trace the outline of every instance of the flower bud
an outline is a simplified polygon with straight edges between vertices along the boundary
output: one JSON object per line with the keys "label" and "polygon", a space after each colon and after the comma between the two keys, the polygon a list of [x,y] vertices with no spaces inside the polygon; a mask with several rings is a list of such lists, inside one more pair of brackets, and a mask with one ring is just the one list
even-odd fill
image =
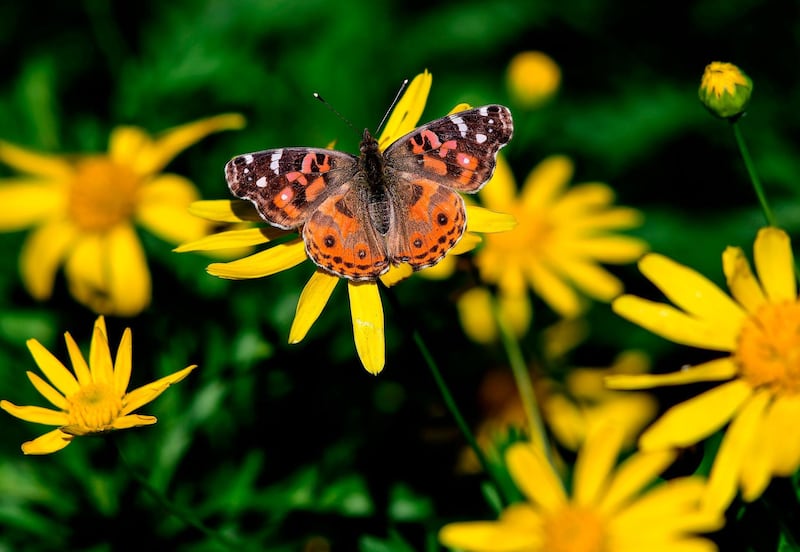
{"label": "flower bud", "polygon": [[713,62],[706,66],[698,93],[700,101],[712,114],[725,119],[736,119],[743,113],[750,99],[753,87],[752,80],[740,69],[731,63]]}
{"label": "flower bud", "polygon": [[525,51],[517,54],[510,61],[507,71],[507,82],[510,94],[520,106],[528,108],[535,108],[540,106],[552,97],[558,89],[561,79],[561,70],[554,60],[544,53],[537,51]]}

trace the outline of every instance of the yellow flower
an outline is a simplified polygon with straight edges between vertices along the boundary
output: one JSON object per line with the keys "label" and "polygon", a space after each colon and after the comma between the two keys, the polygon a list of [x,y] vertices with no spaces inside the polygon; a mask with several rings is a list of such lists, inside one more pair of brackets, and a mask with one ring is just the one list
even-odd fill
{"label": "yellow flower", "polygon": [[[355,282],[347,282],[356,351],[365,369],[373,374],[381,373],[385,362],[384,319],[377,281]],[[291,268],[308,260],[302,238],[296,237],[288,241],[283,241],[247,257],[226,263],[213,263],[206,268],[210,274],[223,278],[244,279],[264,277]],[[378,141],[381,151],[398,138],[414,129],[423,111],[433,78],[427,71],[414,78],[392,113]],[[289,336],[289,343],[300,343],[320,315],[340,278],[318,268],[302,291]],[[177,247],[178,252],[209,250],[268,243],[278,237],[297,233],[283,231],[270,227],[255,227],[249,229],[222,233]],[[467,209],[467,233],[449,253],[459,254],[474,248],[479,240],[471,231],[490,232],[505,231],[515,224],[511,217],[475,207]],[[250,202],[236,200],[195,202],[191,212],[212,220],[227,222],[261,220]],[[411,275],[411,268],[406,264],[391,269],[379,279],[385,285],[390,286]]]}
{"label": "yellow flower", "polygon": [[608,377],[607,384],[618,389],[637,389],[702,382],[722,382],[711,389],[671,408],[642,435],[639,444],[643,450],[690,445],[700,441],[730,423],[723,438],[710,474],[707,502],[711,508],[727,507],[740,487],[744,500],[751,501],[759,497],[773,476],[789,476],[800,467],[800,358],[800,309],[790,239],[784,231],[769,226],[759,231],[754,246],[754,257],[758,278],[753,274],[744,254],[739,247],[728,247],[722,255],[723,270],[733,299],[700,274],[661,255],[649,254],[640,261],[640,270],[679,308],[629,295],[618,298],[613,304],[614,311],[631,321],[661,336],[681,344],[729,353],[722,357],[668,374]]}
{"label": "yellow flower", "polygon": [[559,87],[561,79],[561,72],[559,67],[552,58],[543,52],[535,51],[525,51],[517,54],[511,59],[507,71],[507,82],[510,93],[516,102],[525,107],[530,108],[538,107],[553,96]]}
{"label": "yellow flower", "polygon": [[[544,420],[557,441],[568,450],[577,450],[588,434],[597,426],[614,422],[623,432],[623,446],[631,449],[642,429],[655,417],[657,406],[655,398],[647,393],[628,393],[606,389],[603,378],[612,374],[644,373],[649,367],[649,359],[640,351],[625,351],[616,357],[609,367],[570,367],[563,382],[533,373],[534,387]],[[479,398],[485,417],[475,432],[476,440],[483,449],[490,451],[497,438],[503,439],[512,427],[527,435],[530,429],[519,393],[509,370],[496,370],[487,373],[480,385]],[[460,454],[459,467],[464,472],[477,472],[479,467],[473,451],[469,447]]]}
{"label": "yellow flower", "polygon": [[446,525],[439,531],[439,540],[446,546],[472,552],[664,552],[677,550],[716,551],[715,544],[695,534],[719,529],[724,521],[720,513],[700,509],[699,504],[706,483],[699,477],[680,478],[645,490],[674,459],[674,451],[639,452],[629,457],[618,469],[614,470],[624,433],[612,424],[596,428],[590,433],[578,454],[574,470],[571,496],[567,493],[559,476],[541,451],[528,443],[517,443],[508,448],[505,458],[510,475],[527,501],[505,507],[498,521],[459,522]]}
{"label": "yellow flower", "polygon": [[115,357],[112,361],[104,318],[100,315],[95,323],[87,362],[70,334],[65,332],[65,339],[73,369],[74,375],[54,356],[35,339],[28,340],[27,345],[35,361],[49,382],[32,372],[27,372],[28,378],[34,386],[57,410],[35,406],[17,406],[6,400],[0,400],[0,407],[15,417],[32,422],[59,427],[21,446],[24,454],[49,454],[65,448],[74,437],[155,424],[158,420],[152,416],[132,414],[132,412],[155,399],[171,385],[184,379],[196,366],[191,366],[126,393],[132,370],[132,341],[130,327],[124,331]]}
{"label": "yellow flower", "polygon": [[[517,335],[522,335],[529,327],[532,314],[528,286],[562,317],[576,317],[585,310],[586,305],[579,292],[601,301],[610,301],[622,292],[622,283],[600,266],[599,262],[619,264],[636,260],[648,247],[641,239],[612,233],[611,231],[635,227],[641,223],[641,214],[634,209],[612,206],[614,195],[611,188],[601,183],[584,183],[565,189],[573,173],[572,161],[563,156],[548,157],[535,167],[525,181],[519,195],[510,169],[502,156],[498,156],[498,166],[492,181],[479,194],[487,209],[512,214],[519,224],[511,231],[487,236],[482,248],[475,254],[475,263],[484,282],[498,286],[498,311]],[[485,321],[494,319],[486,308],[488,301],[473,296],[472,308],[461,308],[462,322],[468,316]],[[465,330],[478,329],[469,336],[479,342],[490,342],[494,336],[494,324],[466,321]]]}
{"label": "yellow flower", "polygon": [[698,92],[699,98],[705,107],[713,114],[722,118],[738,118],[745,110],[752,94],[753,84],[751,79],[739,68],[731,63],[717,62],[711,62],[705,69]]}
{"label": "yellow flower", "polygon": [[34,226],[23,247],[20,260],[23,281],[33,297],[43,301],[51,296],[57,270],[63,263],[70,292],[77,300],[97,313],[132,316],[142,311],[150,302],[151,282],[145,254],[134,227],[134,222],[171,243],[197,239],[209,230],[208,223],[189,214],[186,207],[198,197],[194,184],[180,175],[159,173],[175,155],[214,131],[240,128],[245,123],[240,115],[228,114],[202,120],[171,129],[154,139],[137,127],[116,127],[110,136],[108,153],[60,156],[37,153],[0,140],[0,160],[28,176],[0,179],[0,231],[14,231]]}

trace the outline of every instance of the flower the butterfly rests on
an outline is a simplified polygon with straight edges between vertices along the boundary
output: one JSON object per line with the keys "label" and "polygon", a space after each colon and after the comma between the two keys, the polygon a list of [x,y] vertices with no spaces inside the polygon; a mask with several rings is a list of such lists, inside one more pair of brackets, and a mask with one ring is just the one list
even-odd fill
{"label": "flower the butterfly rests on", "polygon": [[[466,230],[502,231],[514,226],[512,218],[477,209],[467,211],[457,191],[477,191],[492,175],[496,152],[511,139],[512,127],[510,112],[502,106],[488,106],[450,115],[414,130],[430,88],[431,78],[427,71],[413,80],[395,109],[378,141],[365,131],[361,158],[337,151],[312,148],[283,148],[233,157],[225,170],[233,193],[251,200],[264,220],[279,228],[298,228],[302,238],[282,243],[238,261],[210,264],[209,273],[226,278],[249,278],[265,276],[296,265],[310,257],[319,267],[302,293],[289,340],[298,343],[317,319],[340,277],[348,279],[356,349],[365,368],[375,374],[382,370],[384,363],[383,315],[376,280],[380,277],[387,285],[396,274],[386,274],[395,263],[406,273],[438,263],[448,252],[464,252],[475,245],[475,239],[458,241]],[[276,235],[276,229],[255,229],[183,245],[178,252],[264,243]],[[252,210],[243,211],[239,205],[204,203],[198,206],[207,216],[228,221],[252,219]]]}

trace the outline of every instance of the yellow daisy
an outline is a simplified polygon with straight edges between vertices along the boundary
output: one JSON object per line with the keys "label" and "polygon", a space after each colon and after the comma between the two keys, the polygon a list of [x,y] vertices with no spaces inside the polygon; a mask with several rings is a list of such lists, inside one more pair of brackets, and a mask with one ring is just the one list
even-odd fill
{"label": "yellow daisy", "polygon": [[[639,211],[629,208],[613,206],[614,193],[610,187],[601,183],[586,183],[567,188],[573,172],[573,164],[566,156],[549,156],[531,171],[518,194],[511,170],[501,154],[493,180],[478,195],[488,209],[512,214],[519,224],[511,231],[487,236],[483,245],[475,256],[475,263],[484,282],[497,286],[499,314],[519,336],[528,329],[532,316],[532,308],[528,293],[529,287],[561,316],[567,318],[576,317],[586,309],[584,294],[598,301],[610,301],[622,292],[622,283],[598,263],[622,264],[636,260],[647,250],[647,244],[639,239],[612,232],[638,226],[643,219]],[[485,292],[465,295],[464,301],[471,303],[459,308],[465,330],[478,342],[490,342],[497,332],[493,325],[486,322],[493,320]]]}
{"label": "yellow daisy", "polygon": [[[302,240],[295,233],[262,226],[243,230],[223,232],[177,247],[178,252],[203,251],[264,244],[287,235],[294,235],[293,239],[272,244],[266,249],[244,258],[226,263],[213,263],[206,268],[210,274],[223,278],[244,279],[264,277],[291,268],[309,260]],[[374,374],[381,372],[385,363],[384,318],[377,282],[354,282],[347,280],[354,337],[357,353],[366,370]],[[394,110],[378,140],[380,148],[384,149],[396,139],[414,129],[423,111],[433,78],[427,71],[414,78]],[[289,343],[300,343],[320,315],[340,278],[318,268],[302,291],[289,336]],[[467,232],[449,254],[459,254],[474,248],[480,238],[471,232],[496,232],[509,230],[515,223],[512,217],[473,207],[467,209]],[[192,213],[212,220],[224,222],[262,221],[249,201],[197,201],[192,208]],[[379,278],[384,285],[390,286],[411,275],[410,265],[400,265]]]}
{"label": "yellow daisy", "polygon": [[800,467],[800,357],[800,304],[790,239],[784,231],[774,227],[759,230],[754,246],[755,277],[742,249],[729,246],[722,255],[723,270],[732,298],[700,274],[661,255],[649,254],[639,262],[640,269],[677,307],[628,295],[618,298],[613,304],[614,311],[631,321],[661,336],[681,344],[728,353],[723,357],[667,374],[609,377],[606,384],[619,389],[638,389],[703,382],[721,382],[713,388],[671,408],[642,435],[639,444],[643,450],[693,445],[729,424],[712,467],[706,501],[710,508],[726,508],[740,488],[744,500],[751,501],[760,496],[773,476],[789,476]]}
{"label": "yellow daisy", "polygon": [[716,545],[696,534],[717,530],[725,523],[720,513],[701,509],[700,504],[706,481],[697,477],[680,478],[645,490],[674,459],[675,454],[670,451],[639,452],[630,457],[614,471],[624,433],[614,425],[605,425],[591,431],[579,452],[574,468],[571,497],[567,492],[560,477],[539,449],[527,443],[517,443],[508,448],[505,457],[509,473],[526,500],[506,507],[497,521],[459,522],[446,525],[439,531],[439,541],[446,546],[472,552],[639,552],[714,551]]}
{"label": "yellow daisy", "polygon": [[150,303],[151,283],[145,254],[133,225],[138,224],[172,244],[197,239],[209,231],[209,224],[189,214],[186,207],[199,197],[194,185],[181,175],[159,173],[177,154],[212,132],[243,127],[244,119],[238,114],[226,114],[172,128],[154,139],[137,127],[116,127],[110,135],[108,153],[61,156],[38,153],[0,140],[0,160],[27,176],[0,179],[0,231],[15,231],[34,226],[23,247],[20,258],[21,274],[25,285],[33,297],[43,301],[51,296],[57,270],[63,263],[70,292],[77,300],[97,313],[130,316],[138,314]]}
{"label": "yellow daisy", "polygon": [[35,406],[17,406],[6,400],[0,400],[0,407],[15,417],[32,422],[59,427],[21,446],[24,454],[49,454],[65,448],[74,437],[155,424],[158,420],[152,416],[131,413],[155,399],[171,385],[184,379],[196,366],[192,365],[127,393],[132,367],[132,340],[130,327],[124,331],[115,357],[112,361],[104,318],[100,315],[95,323],[90,347],[88,364],[70,333],[64,334],[74,374],[35,339],[28,340],[27,345],[35,361],[49,382],[29,370],[26,375],[34,386],[57,410]]}

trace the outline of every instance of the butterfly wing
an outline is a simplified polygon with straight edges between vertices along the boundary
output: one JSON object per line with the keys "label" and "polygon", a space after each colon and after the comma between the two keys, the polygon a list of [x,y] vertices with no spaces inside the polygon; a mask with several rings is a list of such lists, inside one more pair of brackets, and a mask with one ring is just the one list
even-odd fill
{"label": "butterfly wing", "polygon": [[311,215],[331,194],[352,180],[358,168],[358,158],[346,153],[327,149],[309,148],[281,148],[250,153],[236,156],[226,164],[225,173],[230,190],[237,197],[251,201],[264,219],[275,226],[285,229],[295,228],[305,223]]}
{"label": "butterfly wing", "polygon": [[304,227],[302,233],[307,253],[317,265],[339,276],[358,281],[373,280],[388,270],[389,266],[384,239],[370,222],[366,184],[360,180],[348,182],[327,197],[311,215]]}
{"label": "butterfly wing", "polygon": [[513,122],[509,109],[499,105],[488,105],[453,114],[421,126],[390,145],[384,153],[387,173],[394,184],[391,188],[392,230],[387,236],[387,250],[392,263],[407,262],[416,270],[437,264],[460,239],[466,229],[466,211],[464,201],[457,192],[476,192],[492,177],[496,164],[496,156],[499,150],[508,143],[513,133]]}
{"label": "butterfly wing", "polygon": [[472,193],[477,192],[491,177],[495,170],[497,152],[510,141],[513,131],[513,121],[509,109],[500,105],[487,105],[449,115],[426,124],[405,135],[390,145],[384,153],[387,166],[409,181],[422,177],[458,191]]}

